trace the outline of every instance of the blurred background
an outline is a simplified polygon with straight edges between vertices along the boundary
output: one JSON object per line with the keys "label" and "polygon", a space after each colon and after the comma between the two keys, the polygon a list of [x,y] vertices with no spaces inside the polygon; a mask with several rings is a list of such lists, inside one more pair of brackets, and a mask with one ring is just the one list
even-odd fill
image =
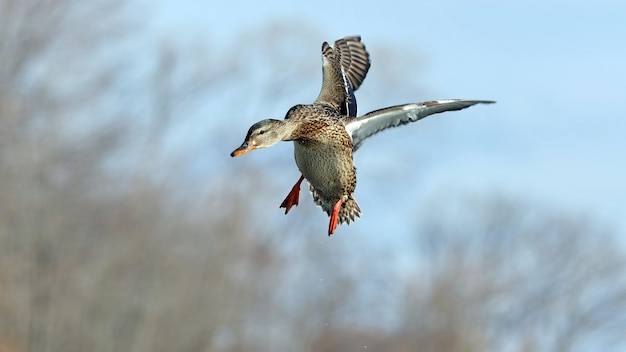
{"label": "blurred background", "polygon": [[[622,104],[626,90],[626,4],[618,1],[472,1],[385,2],[373,5],[323,0],[308,4],[243,1],[219,4],[197,0],[165,1],[129,0],[0,0],[0,351],[625,351],[626,321],[626,124]],[[320,43],[359,33],[371,54],[372,68],[357,96],[361,113],[396,104],[447,98],[494,99],[498,104],[442,114],[372,137],[355,156],[359,180],[355,196],[364,212],[362,218],[327,238],[328,217],[314,205],[304,184],[300,205],[285,216],[278,207],[299,176],[290,142],[233,159],[228,154],[241,143],[250,124],[267,117],[282,118],[292,104],[313,102],[321,85]]]}

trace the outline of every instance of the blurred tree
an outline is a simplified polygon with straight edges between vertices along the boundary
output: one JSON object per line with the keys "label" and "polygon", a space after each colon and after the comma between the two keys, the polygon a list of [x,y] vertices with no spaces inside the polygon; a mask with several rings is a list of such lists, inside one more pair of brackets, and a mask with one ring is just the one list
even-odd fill
{"label": "blurred tree", "polygon": [[[414,259],[422,269],[408,276],[406,263],[397,268],[392,253],[382,253],[373,242],[361,241],[358,233],[327,239],[315,230],[323,214],[312,207],[300,207],[284,223],[269,219],[289,188],[275,190],[277,178],[291,175],[266,174],[268,153],[249,160],[242,171],[240,164],[224,163],[232,146],[224,147],[224,139],[241,141],[242,130],[230,131],[228,115],[253,119],[260,113],[284,113],[292,103],[313,101],[319,88],[319,60],[302,60],[319,54],[319,46],[300,46],[301,41],[313,42],[315,31],[301,24],[286,22],[246,33],[217,56],[210,45],[194,44],[189,48],[164,39],[156,48],[136,39],[138,28],[125,2],[105,0],[85,3],[76,0],[0,1],[0,351],[162,351],[389,350],[574,350],[589,345],[610,347],[624,326],[625,287],[621,255],[611,236],[589,222],[542,212],[516,202],[461,205],[460,212],[427,215],[428,224],[417,232]],[[207,126],[202,143],[180,148],[193,121],[187,116],[200,116]],[[390,48],[375,61],[384,72],[404,72],[404,66],[384,64],[395,57]],[[189,164],[200,155],[206,158],[204,172],[189,172]],[[242,102],[241,86],[259,94],[247,94]],[[398,91],[398,82],[384,81]],[[273,198],[276,208],[265,210]]]}
{"label": "blurred tree", "polygon": [[[626,279],[624,254],[611,231],[584,217],[554,212],[521,201],[487,196],[481,200],[455,199],[442,199],[430,207],[431,212],[419,217],[420,225],[416,235],[415,257],[417,268],[401,282],[403,294],[380,301],[375,305],[394,307],[397,319],[392,326],[360,329],[344,325],[319,332],[310,349],[314,351],[362,351],[366,349],[392,351],[618,351],[624,348],[623,333],[626,329]],[[374,322],[378,314],[367,317]],[[381,291],[389,289],[381,285],[377,289]],[[374,312],[377,306],[368,306]]]}
{"label": "blurred tree", "polygon": [[[0,199],[0,348],[36,351],[151,350],[206,349],[221,331],[231,331],[235,338],[226,345],[239,346],[247,333],[246,312],[255,309],[257,298],[269,295],[260,288],[270,283],[262,274],[274,266],[276,257],[269,252],[261,231],[234,221],[229,212],[246,213],[246,203],[237,201],[242,195],[224,193],[225,187],[208,189],[202,222],[190,216],[192,205],[169,196],[174,188],[170,178],[180,176],[173,172],[168,176],[163,153],[167,152],[166,132],[180,100],[203,90],[203,85],[218,84],[213,75],[194,69],[196,62],[165,45],[157,49],[128,46],[133,39],[124,2],[100,1],[87,3],[71,0],[37,1],[0,1]],[[204,237],[211,242],[191,253],[188,245]],[[252,279],[244,274],[252,270],[257,273]],[[134,165],[122,173],[121,166]],[[221,201],[229,198],[228,209]]]}
{"label": "blurred tree", "polygon": [[[80,209],[78,194],[89,187],[100,160],[95,152],[115,143],[114,126],[91,135],[89,143],[84,143],[80,149],[71,147],[69,129],[78,127],[76,117],[98,104],[112,83],[111,67],[101,65],[92,71],[94,59],[101,50],[101,39],[111,35],[102,26],[116,13],[112,1],[78,5],[70,1],[1,1],[0,7],[0,130],[2,134],[0,162],[0,276],[4,277],[7,289],[4,298],[9,309],[0,323],[0,337],[12,340],[19,349],[46,350],[62,336],[52,333],[63,327],[52,323],[58,313],[64,311],[56,303],[63,298],[59,294],[78,262],[79,248],[86,243],[77,240],[86,219],[73,211]],[[68,243],[74,245],[75,253],[62,250]],[[81,50],[88,46],[92,50]]]}
{"label": "blurred tree", "polygon": [[[455,337],[444,341],[459,341],[455,348],[442,348],[446,350],[520,350],[549,351],[608,350],[624,347],[620,340],[626,328],[626,274],[623,270],[626,261],[613,233],[583,216],[553,213],[534,205],[513,200],[494,197],[481,200],[447,201],[438,208],[438,213],[429,215],[419,238],[419,247],[427,268],[425,281],[423,272],[417,276],[407,290],[406,303],[410,306],[402,323],[407,336],[418,336],[434,329],[432,336],[438,336],[443,332]],[[431,350],[442,350],[441,346]]]}

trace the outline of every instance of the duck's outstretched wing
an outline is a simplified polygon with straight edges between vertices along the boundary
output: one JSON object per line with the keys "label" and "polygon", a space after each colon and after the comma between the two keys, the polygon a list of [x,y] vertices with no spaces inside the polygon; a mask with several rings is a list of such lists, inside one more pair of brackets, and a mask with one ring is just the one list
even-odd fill
{"label": "duck's outstretched wing", "polygon": [[360,146],[364,140],[373,135],[388,128],[398,126],[417,121],[430,115],[447,111],[460,110],[476,104],[488,104],[495,103],[495,101],[483,100],[474,100],[450,99],[394,106],[373,111],[355,119],[349,121],[346,125],[346,130],[353,140],[353,144],[355,152]]}
{"label": "duck's outstretched wing", "polygon": [[323,79],[321,91],[315,102],[331,106],[337,110],[341,115],[356,117],[356,100],[353,92],[359,88],[366,76],[370,66],[369,54],[361,40],[360,36],[352,36],[342,38],[336,41],[333,48],[326,42],[322,43],[323,73]]}

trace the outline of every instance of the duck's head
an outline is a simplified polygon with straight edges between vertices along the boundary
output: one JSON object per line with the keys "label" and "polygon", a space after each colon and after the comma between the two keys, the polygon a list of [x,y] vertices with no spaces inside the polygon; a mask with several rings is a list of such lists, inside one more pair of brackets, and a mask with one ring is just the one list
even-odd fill
{"label": "duck's head", "polygon": [[242,145],[232,152],[231,155],[233,157],[245,154],[255,149],[262,148],[266,148],[274,145],[281,141],[285,137],[284,120],[267,119],[258,122],[251,126]]}

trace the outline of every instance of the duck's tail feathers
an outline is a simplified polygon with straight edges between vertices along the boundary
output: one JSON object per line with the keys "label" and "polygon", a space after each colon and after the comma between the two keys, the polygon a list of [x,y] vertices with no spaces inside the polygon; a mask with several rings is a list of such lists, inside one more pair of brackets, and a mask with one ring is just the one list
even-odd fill
{"label": "duck's tail feathers", "polygon": [[339,223],[345,223],[349,225],[351,221],[355,221],[356,219],[360,217],[361,212],[360,208],[358,204],[351,194],[346,201],[344,201],[341,209],[339,213]]}
{"label": "duck's tail feathers", "polygon": [[[349,225],[350,223],[355,221],[361,214],[361,210],[358,204],[354,198],[352,194],[346,197],[348,198],[344,202],[338,216],[339,224],[345,223]],[[319,206],[330,216],[332,212],[334,206],[337,200],[328,199],[321,197],[314,187],[310,186],[310,190],[312,194],[315,204]]]}

